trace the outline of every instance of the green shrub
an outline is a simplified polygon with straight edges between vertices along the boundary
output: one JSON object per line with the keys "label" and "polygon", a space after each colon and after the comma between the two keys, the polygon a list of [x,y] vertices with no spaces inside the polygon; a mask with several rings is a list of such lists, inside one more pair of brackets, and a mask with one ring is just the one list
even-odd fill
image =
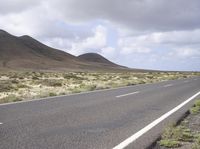
{"label": "green shrub", "polygon": [[190,130],[189,129],[185,127],[180,125],[181,126],[173,127],[175,126],[171,126],[167,128],[166,128],[162,136],[162,139],[166,140],[167,139],[172,139],[178,141],[184,141],[189,142],[187,141],[192,141],[194,137]]}
{"label": "green shrub", "polygon": [[14,95],[8,95],[8,96],[1,99],[0,98],[0,103],[14,102],[21,101],[22,101],[22,99],[17,97]]}
{"label": "green shrub", "polygon": [[166,140],[161,140],[159,143],[160,146],[168,147],[169,148],[174,148],[182,146],[181,145],[179,141],[168,139],[164,139]]}
{"label": "green shrub", "polygon": [[19,84],[18,83],[17,88],[29,88],[27,85],[23,84]]}
{"label": "green shrub", "polygon": [[38,80],[40,79],[36,76],[32,76],[32,79],[34,80]]}
{"label": "green shrub", "polygon": [[52,92],[51,93],[50,91],[49,96],[57,96],[57,94]]}
{"label": "green shrub", "polygon": [[19,79],[22,80],[25,78],[21,76],[20,75]]}
{"label": "green shrub", "polygon": [[81,90],[77,88],[72,88],[74,89],[70,89],[72,93],[80,93],[81,91]]}
{"label": "green shrub", "polygon": [[15,79],[11,81],[11,83],[16,84],[20,83],[19,82],[19,81]]}
{"label": "green shrub", "polygon": [[200,111],[200,100],[196,100],[194,105],[191,109],[190,107],[190,110],[189,110],[191,114],[198,114]]}
{"label": "green shrub", "polygon": [[74,74],[70,73],[69,74],[65,74],[62,76],[66,79],[72,79],[80,80],[84,79]]}
{"label": "green shrub", "polygon": [[193,107],[189,109],[191,110],[189,110],[191,114],[195,114],[194,115],[199,113],[200,107],[196,106]]}
{"label": "green shrub", "polygon": [[196,100],[195,102],[195,106],[199,106],[200,108],[200,100]]}
{"label": "green shrub", "polygon": [[61,87],[62,85],[62,81],[60,80],[54,80],[47,79],[43,80],[39,80],[35,83],[40,84],[47,86],[56,87]]}
{"label": "green shrub", "polygon": [[136,83],[128,82],[126,86],[131,86],[136,85]]}
{"label": "green shrub", "polygon": [[11,81],[0,81],[0,92],[8,92],[12,90],[16,90],[15,86],[13,85],[12,85]]}
{"label": "green shrub", "polygon": [[192,149],[200,149],[200,134],[196,139],[192,147]]}

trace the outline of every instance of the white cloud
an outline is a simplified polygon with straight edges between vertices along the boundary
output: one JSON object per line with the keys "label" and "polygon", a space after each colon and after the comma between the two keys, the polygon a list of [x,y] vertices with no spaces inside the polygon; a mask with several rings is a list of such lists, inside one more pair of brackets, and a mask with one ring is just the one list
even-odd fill
{"label": "white cloud", "polygon": [[129,31],[128,34],[126,29],[124,33],[123,30],[120,30],[121,36],[127,40],[131,41],[137,44],[143,45],[158,44],[184,45],[200,44],[200,29],[195,29],[197,30],[183,31],[178,31],[160,32],[150,32],[139,34],[136,33],[136,34],[129,35],[130,32]]}
{"label": "white cloud", "polygon": [[111,47],[105,47],[101,49],[100,54],[108,58],[113,58],[115,56],[116,52],[117,52],[115,48]]}
{"label": "white cloud", "polygon": [[127,54],[125,55],[132,54],[139,54],[137,53],[142,54],[146,54],[151,52],[151,49],[148,48],[135,45],[130,45],[122,47],[121,54]]}
{"label": "white cloud", "polygon": [[54,48],[62,50],[66,50],[68,46],[69,47],[70,47],[72,42],[72,41],[67,38],[62,38],[56,37],[54,38],[48,38],[43,40],[44,43],[49,46]]}
{"label": "white cloud", "polygon": [[39,0],[2,0],[0,3],[1,3],[0,8],[0,14],[4,14],[17,13],[25,11],[28,9],[30,9],[40,4],[41,1]]}
{"label": "white cloud", "polygon": [[196,49],[184,48],[178,48],[180,49],[176,49],[170,52],[169,55],[172,56],[183,58],[188,58],[199,57],[200,59],[200,50]]}
{"label": "white cloud", "polygon": [[[12,34],[19,35],[27,34],[53,47],[64,50],[73,54],[78,55],[87,52],[97,52],[120,63],[133,67],[138,63],[137,67],[150,68],[156,67],[160,68],[164,67],[172,69],[166,65],[178,65],[180,59],[185,62],[192,57],[196,57],[196,62],[189,62],[194,65],[200,63],[200,56],[199,52],[200,42],[200,0],[194,0],[191,2],[187,0],[176,0],[172,1],[160,0],[96,0],[58,0],[54,1],[48,0],[9,0],[0,2],[0,29],[4,29]],[[142,63],[145,59],[146,63]],[[194,67],[199,69],[199,66]],[[180,67],[187,67],[180,65]]]}
{"label": "white cloud", "polygon": [[140,41],[136,41],[136,38],[134,37],[122,37],[124,38],[120,38],[118,41],[118,47],[120,51],[121,54],[126,54],[124,55],[133,54],[143,54],[147,53],[146,54],[151,52],[151,49],[141,44],[140,39],[137,39]]}
{"label": "white cloud", "polygon": [[67,49],[68,52],[75,55],[79,55],[92,50],[97,50],[101,49],[105,47],[107,43],[107,32],[106,28],[101,25],[99,25],[94,29],[93,30],[94,35],[91,37],[89,37],[83,40],[75,42],[72,42],[71,47],[70,49]]}
{"label": "white cloud", "polygon": [[104,0],[86,0],[82,1],[78,0],[57,0],[51,3],[52,8],[55,7],[59,7],[58,11],[60,11],[65,19],[69,21],[76,21],[74,22],[87,21],[98,19],[108,20],[110,21],[130,28],[133,30],[161,31],[184,30],[196,29],[200,27],[200,20],[199,22],[200,14],[199,8],[200,6],[200,0],[192,0],[192,2],[187,0],[175,0],[171,1],[161,0]]}
{"label": "white cloud", "polygon": [[186,43],[186,45],[190,44],[188,45],[195,44],[199,44],[200,42],[200,29],[196,29],[198,30],[183,31],[179,31],[163,32],[159,32],[153,33],[148,36],[146,36],[146,40],[147,39],[151,42],[162,44],[166,44],[185,45]]}

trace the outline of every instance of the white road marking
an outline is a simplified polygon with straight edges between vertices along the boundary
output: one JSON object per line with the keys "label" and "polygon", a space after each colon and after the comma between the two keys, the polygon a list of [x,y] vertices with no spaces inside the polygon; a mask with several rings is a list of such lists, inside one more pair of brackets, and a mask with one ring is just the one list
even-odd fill
{"label": "white road marking", "polygon": [[180,109],[185,105],[191,101],[192,100],[199,95],[200,95],[200,91],[194,95],[183,102],[176,107],[171,110],[160,117],[149,124],[131,136],[122,142],[118,145],[113,148],[114,149],[123,149],[128,146],[128,145],[132,143],[144,134],[154,127],[167,118],[174,113]]}
{"label": "white road marking", "polygon": [[168,84],[166,85],[162,86],[164,87],[169,87],[174,85],[172,84]]}
{"label": "white road marking", "polygon": [[0,125],[2,124],[4,123],[0,123]]}
{"label": "white road marking", "polygon": [[137,91],[135,92],[134,92],[126,94],[116,96],[116,98],[118,98],[131,95],[136,94],[141,92]]}

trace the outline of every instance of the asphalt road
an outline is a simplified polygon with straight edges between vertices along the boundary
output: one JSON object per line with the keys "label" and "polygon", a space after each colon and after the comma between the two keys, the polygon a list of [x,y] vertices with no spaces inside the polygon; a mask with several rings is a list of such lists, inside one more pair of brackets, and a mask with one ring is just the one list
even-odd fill
{"label": "asphalt road", "polygon": [[[153,84],[139,85],[109,90],[98,91],[87,93],[58,97],[42,100],[38,100],[13,104],[0,105],[0,149],[109,149],[116,146],[131,136],[139,131],[150,123],[200,91],[200,78],[189,78],[191,79],[186,79],[162,82]],[[147,132],[127,147],[128,148],[133,148],[140,149],[144,148],[157,138],[163,127],[177,119],[192,105],[193,100],[182,108]]]}

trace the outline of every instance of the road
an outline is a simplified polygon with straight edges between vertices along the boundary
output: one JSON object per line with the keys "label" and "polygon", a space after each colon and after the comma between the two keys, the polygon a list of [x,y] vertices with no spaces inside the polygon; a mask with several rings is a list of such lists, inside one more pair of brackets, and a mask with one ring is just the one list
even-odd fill
{"label": "road", "polygon": [[[43,100],[36,100],[34,101],[0,105],[0,149],[110,149],[115,147],[121,149],[118,145],[141,130],[155,120],[182,103],[200,91],[200,78],[196,77],[194,78],[160,82],[152,84],[138,85],[114,89],[104,90],[78,94],[67,96],[55,97]],[[174,113],[143,134],[130,144],[124,147],[140,149],[144,148],[157,138],[163,128],[176,120],[192,105],[193,101],[192,100]]]}

